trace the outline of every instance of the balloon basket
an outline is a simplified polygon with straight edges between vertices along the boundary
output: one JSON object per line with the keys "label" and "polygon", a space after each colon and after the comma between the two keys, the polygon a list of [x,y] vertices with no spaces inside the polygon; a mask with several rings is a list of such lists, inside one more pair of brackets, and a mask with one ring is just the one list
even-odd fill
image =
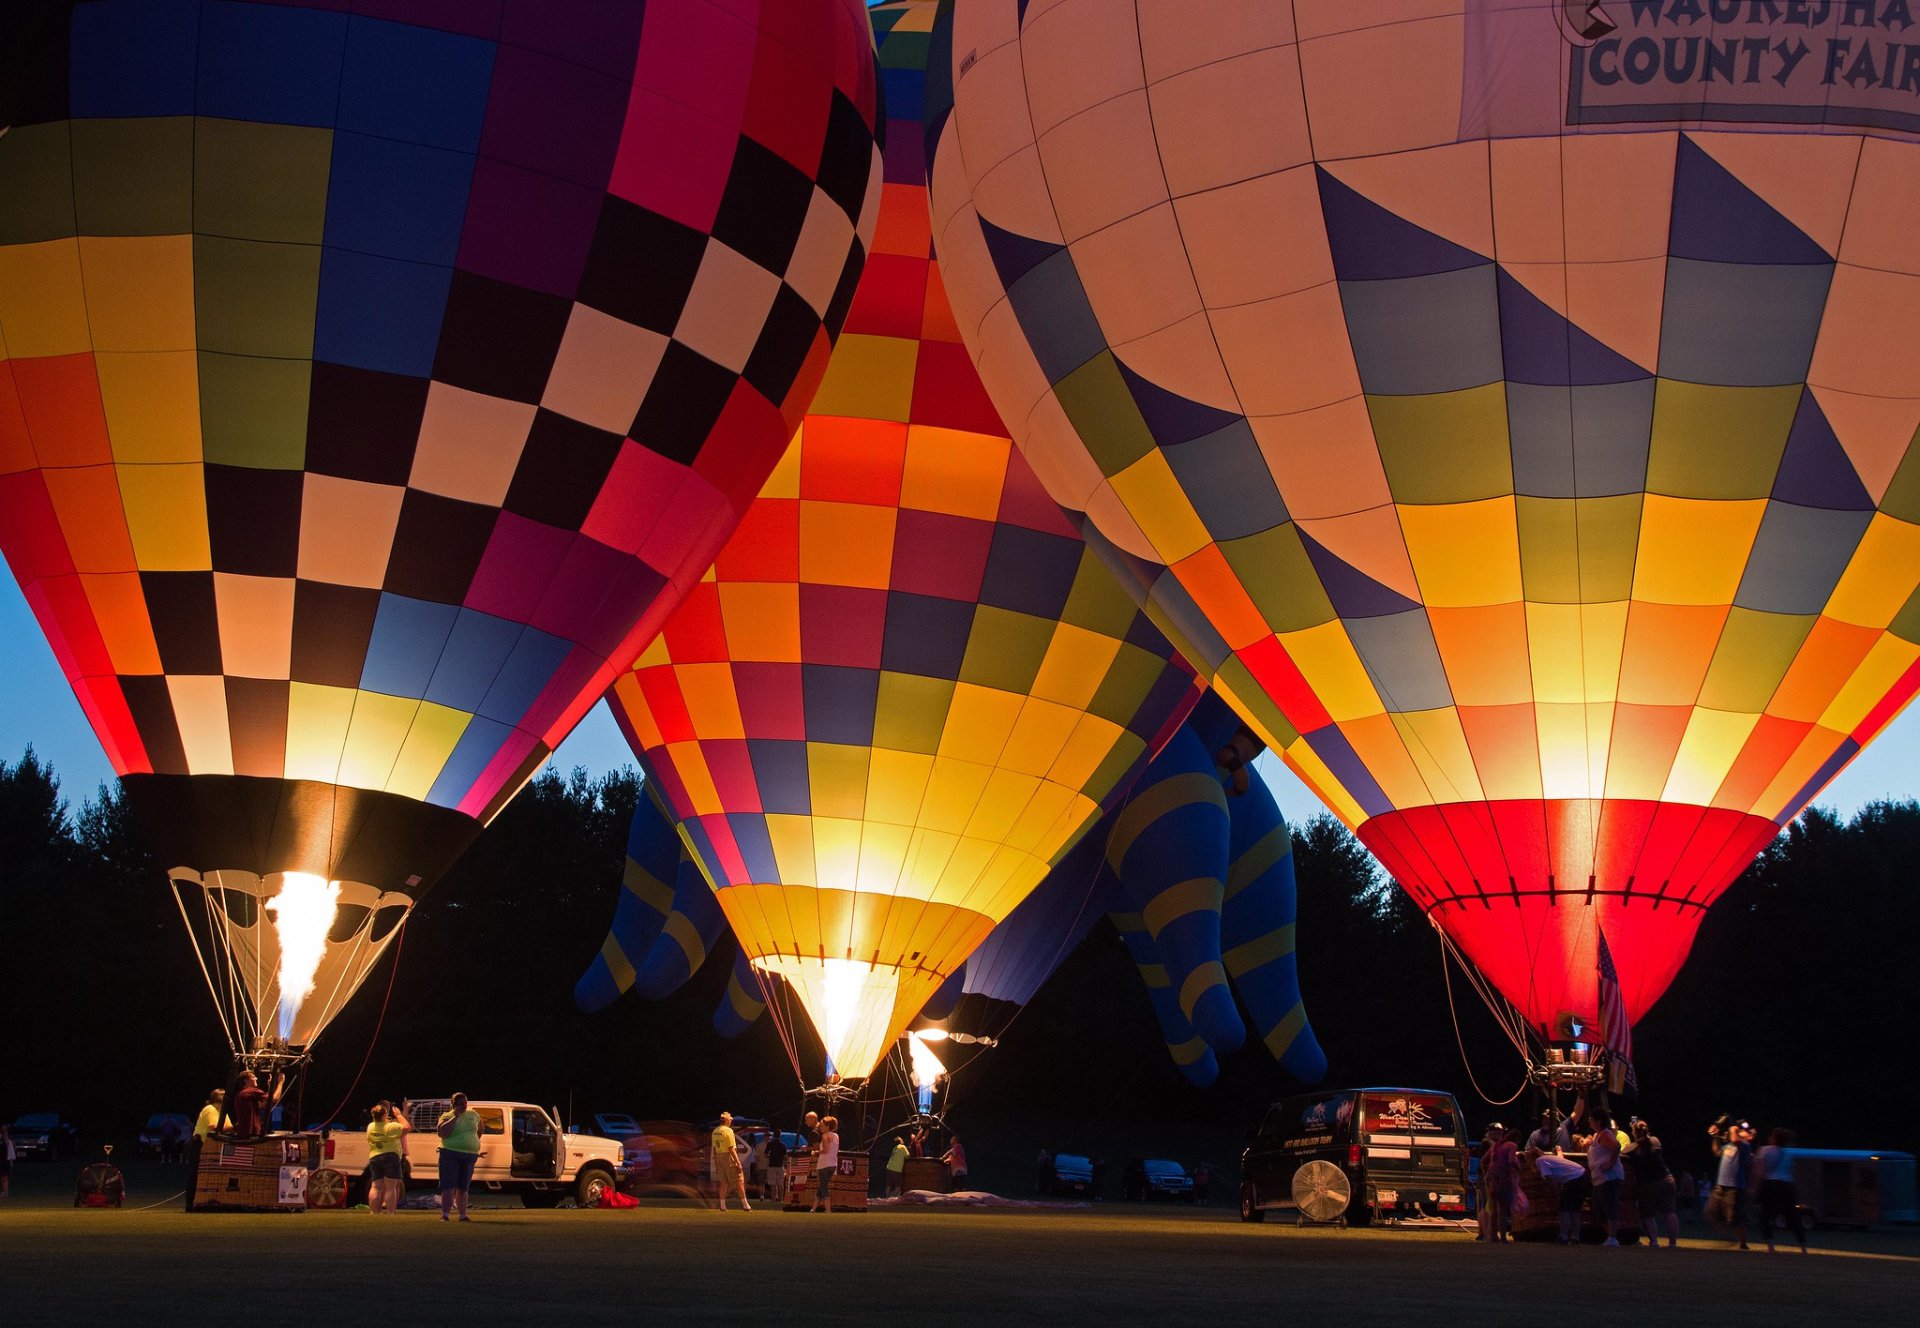
{"label": "balloon basket", "polygon": [[[855,1154],[843,1151],[830,1185],[830,1193],[834,1211],[868,1212],[870,1159],[865,1153]],[[815,1201],[817,1193],[813,1156],[789,1156],[787,1175],[787,1191],[783,1205],[786,1211],[807,1211]]]}
{"label": "balloon basket", "polygon": [[307,1209],[306,1181],[323,1156],[321,1134],[278,1134],[250,1140],[224,1139],[214,1136],[203,1140],[199,1151],[189,1211],[296,1212]]}

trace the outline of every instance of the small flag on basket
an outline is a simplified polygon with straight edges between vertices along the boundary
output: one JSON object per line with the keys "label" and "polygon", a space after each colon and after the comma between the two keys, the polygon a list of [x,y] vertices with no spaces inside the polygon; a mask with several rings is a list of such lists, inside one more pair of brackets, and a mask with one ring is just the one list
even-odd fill
{"label": "small flag on basket", "polygon": [[1638,1084],[1632,1058],[1631,1029],[1618,977],[1603,930],[1599,931],[1598,946],[1598,990],[1600,1013],[1601,1042],[1625,1072],[1627,1086],[1637,1094]]}
{"label": "small flag on basket", "polygon": [[249,1145],[239,1145],[222,1143],[219,1153],[219,1164],[224,1167],[247,1168],[253,1165],[253,1147]]}

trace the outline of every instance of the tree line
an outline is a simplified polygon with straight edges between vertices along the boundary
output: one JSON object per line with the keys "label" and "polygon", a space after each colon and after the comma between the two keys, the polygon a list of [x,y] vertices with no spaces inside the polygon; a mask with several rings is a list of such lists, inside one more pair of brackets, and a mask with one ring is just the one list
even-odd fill
{"label": "tree line", "polygon": [[[798,1087],[770,1020],[727,1042],[708,1025],[732,964],[727,941],[683,990],[658,1003],[629,998],[592,1017],[573,1008],[572,984],[599,949],[619,891],[626,830],[640,789],[631,769],[596,778],[547,770],[529,784],[418,907],[397,945],[318,1044],[304,1111],[316,1121],[335,1108],[356,1123],[367,1100],[452,1090],[537,1100],[581,1121],[599,1109],[697,1121],[719,1109],[758,1115],[794,1108]],[[1643,1097],[1626,1102],[1675,1142],[1690,1144],[1719,1111],[1795,1127],[1810,1146],[1920,1149],[1920,1126],[1893,1106],[1911,1038],[1896,1002],[1914,987],[1920,900],[1911,876],[1920,855],[1920,802],[1875,802],[1848,820],[1812,808],[1777,838],[1706,916],[1686,968],[1634,1032]],[[112,785],[72,806],[54,770],[30,749],[16,762],[0,761],[0,1018],[0,1114],[62,1109],[91,1137],[130,1133],[150,1112],[192,1109],[222,1074],[227,1051],[165,877]],[[1311,1021],[1330,1060],[1329,1085],[1376,1084],[1449,1088],[1461,1095],[1473,1124],[1525,1116],[1521,1061],[1458,971],[1448,976],[1434,929],[1340,822],[1322,813],[1295,828],[1300,978]],[[969,1112],[1046,1111],[1068,1118],[1110,1112],[1223,1126],[1251,1122],[1262,1104],[1297,1089],[1257,1045],[1224,1060],[1218,1083],[1195,1091],[1173,1069],[1134,966],[1116,932],[1100,922],[992,1049],[956,1079]]]}

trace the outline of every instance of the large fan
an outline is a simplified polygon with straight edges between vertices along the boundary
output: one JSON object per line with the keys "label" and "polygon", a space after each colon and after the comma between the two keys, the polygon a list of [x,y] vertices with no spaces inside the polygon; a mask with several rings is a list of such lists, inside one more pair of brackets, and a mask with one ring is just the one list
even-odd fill
{"label": "large fan", "polygon": [[1318,1223],[1339,1222],[1343,1224],[1352,1193],[1349,1178],[1337,1165],[1324,1160],[1313,1160],[1304,1164],[1295,1172],[1292,1183],[1293,1200],[1304,1220]]}

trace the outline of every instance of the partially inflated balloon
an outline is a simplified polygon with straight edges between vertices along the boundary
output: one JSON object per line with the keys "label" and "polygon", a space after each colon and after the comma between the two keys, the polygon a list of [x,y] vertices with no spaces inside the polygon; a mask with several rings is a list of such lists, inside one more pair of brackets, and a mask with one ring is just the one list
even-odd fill
{"label": "partially inflated balloon", "polygon": [[936,235],[959,323],[992,397],[1048,489],[1110,553],[1163,628],[1532,1021],[1594,1014],[1602,929],[1634,1018],[1660,995],[1682,962],[1702,913],[1752,857],[1920,688],[1920,356],[1920,128],[1885,25],[1861,6],[1689,6],[1452,2],[1146,5],[976,0],[953,11],[951,114],[937,125],[931,167]]}
{"label": "partially inflated balloon", "polygon": [[870,38],[857,0],[439,3],[399,0],[357,6],[132,0],[61,7],[9,93],[0,147],[0,547],[168,866],[350,879],[410,902],[500,808],[645,643],[709,562],[785,446],[819,379],[863,258],[879,198]]}
{"label": "partially inflated balloon", "polygon": [[1012,910],[1181,719],[1196,694],[1191,674],[1067,523],[1004,434],[958,340],[929,248],[917,102],[931,4],[877,10],[888,113],[886,180],[874,248],[822,389],[793,446],[705,580],[610,695],[614,713],[666,796],[748,956],[792,984],[840,1073],[860,1079],[975,945]]}

